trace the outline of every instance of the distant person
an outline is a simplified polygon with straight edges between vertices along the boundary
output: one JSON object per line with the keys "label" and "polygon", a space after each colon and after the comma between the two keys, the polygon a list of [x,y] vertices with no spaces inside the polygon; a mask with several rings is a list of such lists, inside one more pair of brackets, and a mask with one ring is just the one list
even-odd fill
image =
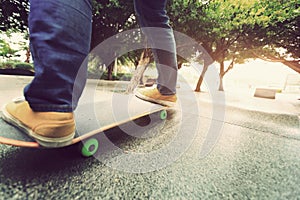
{"label": "distant person", "polygon": [[[15,100],[7,104],[3,109],[3,119],[12,124],[22,129],[37,141],[41,145],[47,147],[56,147],[68,145],[75,135],[75,124],[73,112],[77,106],[80,97],[84,88],[86,81],[87,64],[85,63],[84,75],[80,75],[81,79],[76,78],[78,72],[90,50],[90,45],[92,26],[92,8],[90,0],[30,0],[29,27],[31,51],[34,62],[35,72],[35,76],[31,83],[24,88],[24,94],[25,100]],[[159,35],[161,41],[165,43],[171,51],[166,51],[157,49],[153,49],[153,51],[159,74],[157,84],[157,88],[148,90],[137,91],[136,95],[142,99],[155,102],[166,105],[170,105],[176,103],[176,91],[177,71],[176,52],[174,36],[172,30],[169,25],[169,20],[165,9],[167,0],[134,0],[135,8],[139,21],[141,27],[154,27],[163,28],[163,34]],[[158,36],[146,31],[145,33],[148,38],[152,39]]]}

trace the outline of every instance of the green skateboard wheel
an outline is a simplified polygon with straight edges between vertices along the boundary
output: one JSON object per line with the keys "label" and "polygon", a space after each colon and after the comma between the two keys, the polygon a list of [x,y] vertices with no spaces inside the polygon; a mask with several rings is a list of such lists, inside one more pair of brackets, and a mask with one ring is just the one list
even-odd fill
{"label": "green skateboard wheel", "polygon": [[165,110],[163,110],[161,111],[159,116],[161,120],[165,120],[167,117],[167,111]]}
{"label": "green skateboard wheel", "polygon": [[87,157],[93,156],[97,151],[99,147],[99,143],[97,139],[93,138],[91,138],[83,142],[82,149],[81,147],[81,152],[82,156]]}

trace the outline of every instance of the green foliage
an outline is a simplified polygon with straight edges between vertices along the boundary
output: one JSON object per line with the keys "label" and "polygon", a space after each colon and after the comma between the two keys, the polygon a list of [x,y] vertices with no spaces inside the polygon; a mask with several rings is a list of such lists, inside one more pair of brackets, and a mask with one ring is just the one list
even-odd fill
{"label": "green foliage", "polygon": [[0,69],[21,69],[25,70],[34,71],[34,69],[33,64],[25,63],[26,62],[12,61],[7,61],[9,62],[4,62],[0,63]]}
{"label": "green foliage", "polygon": [[12,29],[18,31],[25,32],[27,31],[28,21],[29,4],[29,0],[1,0],[0,15],[0,31],[5,31],[10,30]]}
{"label": "green foliage", "polygon": [[[108,38],[117,34],[124,31],[137,27],[137,23],[136,18],[134,14],[134,8],[133,1],[123,0],[93,0],[93,28],[91,46],[92,49]],[[122,44],[117,44],[118,46],[111,47],[111,44],[107,44],[110,46],[104,47],[102,43],[102,48],[107,49],[100,57],[114,57],[115,53],[112,49],[125,52],[128,47],[128,45],[132,45],[133,42],[140,42],[136,40],[136,36],[132,35],[128,35],[126,38],[126,41],[122,41]],[[138,50],[136,51],[127,53],[118,58],[118,62],[125,65],[130,62],[133,63],[137,63],[139,59],[139,56],[142,50]]]}
{"label": "green foliage", "polygon": [[[221,62],[235,58],[235,62],[243,62],[249,58],[257,57],[253,51],[260,54],[271,55],[275,57],[285,58],[292,57],[299,60],[300,54],[300,32],[299,27],[300,15],[299,0],[272,0],[266,1],[254,0],[168,0],[168,12],[172,26],[175,30],[186,34],[201,44],[215,61]],[[91,47],[93,48],[106,39],[122,31],[137,27],[136,18],[134,14],[133,1],[129,0],[93,0],[93,29]],[[0,16],[1,30],[7,30],[12,29],[22,31],[26,30],[29,2],[28,0],[1,0]],[[122,56],[119,60],[122,63],[130,62],[135,63],[139,58],[141,51],[135,51]],[[0,41],[1,55],[7,57],[15,53],[4,41]],[[107,47],[107,55],[102,55],[107,57],[115,53],[109,51],[110,47]],[[135,39],[128,36],[128,40],[131,42]],[[182,58],[179,58],[179,63],[184,62]],[[287,51],[278,51],[279,47]],[[126,45],[118,47],[119,48],[126,48]]]}
{"label": "green foliage", "polygon": [[133,1],[123,0],[93,0],[93,29],[91,45],[93,48],[100,43],[106,39],[122,31],[127,30],[136,26],[136,21],[135,21],[133,5]]}
{"label": "green foliage", "polygon": [[14,54],[18,51],[11,48],[11,47],[4,39],[0,39],[0,56],[2,56],[4,58],[10,58],[16,55]]}
{"label": "green foliage", "polygon": [[[174,29],[186,34],[201,44],[213,60],[220,63],[220,76],[221,78],[229,71],[224,68],[224,60],[232,60],[236,63],[242,63],[248,59],[258,57],[253,52],[266,54],[274,56],[273,58],[293,56],[294,58],[299,60],[299,46],[300,42],[299,19],[299,0],[271,0],[267,1],[253,0],[211,0],[207,1],[185,0],[170,0],[169,12]],[[287,52],[280,52],[285,55],[279,55],[278,48],[283,48]],[[199,91],[202,80],[199,80],[196,90]],[[232,64],[229,69],[234,65]]]}
{"label": "green foliage", "polygon": [[11,61],[6,62],[0,63],[0,69],[14,69],[15,65],[15,62]]}
{"label": "green foliage", "polygon": [[290,1],[286,0],[272,0],[268,1],[252,0],[211,0],[206,2],[189,0],[170,0],[169,12],[174,29],[184,33],[196,40],[203,46],[213,59],[219,62],[223,60],[230,59],[234,56],[239,58],[240,63],[244,60],[255,56],[249,52],[254,45],[257,48],[262,48],[268,45],[269,47],[273,46],[273,50],[280,47],[287,49],[287,53],[292,53],[294,57],[299,58],[299,14],[299,1],[295,0]]}
{"label": "green foliage", "polygon": [[[91,69],[89,69],[88,72],[88,78],[91,79],[97,79],[108,80],[108,75],[107,71]],[[114,73],[112,76],[112,80],[119,80],[126,81],[130,81],[130,80],[132,76],[132,74],[124,73],[118,73],[115,77]]]}
{"label": "green foliage", "polygon": [[93,79],[107,79],[107,73],[106,73],[102,70],[89,69],[88,72],[88,78]]}
{"label": "green foliage", "polygon": [[[264,2],[261,6],[265,7],[265,11],[264,15],[269,16],[269,22],[267,25],[263,26],[259,24],[246,35],[244,39],[247,43],[249,47],[253,48],[257,53],[262,53],[270,55],[277,57],[284,58],[292,57],[295,59],[300,59],[300,31],[299,27],[300,13],[300,2],[296,0],[290,1],[269,1],[268,3]],[[286,50],[286,52],[278,52],[278,48],[282,48]]]}
{"label": "green foliage", "polygon": [[24,62],[19,62],[15,63],[15,64],[14,68],[17,69],[22,69],[27,70],[34,71],[34,69],[33,64],[31,64]]}

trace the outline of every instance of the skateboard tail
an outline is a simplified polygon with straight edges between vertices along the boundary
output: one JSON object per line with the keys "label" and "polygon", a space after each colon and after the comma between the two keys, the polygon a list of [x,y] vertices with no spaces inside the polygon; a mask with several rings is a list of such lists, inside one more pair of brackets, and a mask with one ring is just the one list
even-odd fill
{"label": "skateboard tail", "polygon": [[0,141],[1,141],[0,143],[8,145],[23,147],[39,148],[41,146],[38,143],[34,142],[23,141],[7,138],[1,137],[0,135]]}

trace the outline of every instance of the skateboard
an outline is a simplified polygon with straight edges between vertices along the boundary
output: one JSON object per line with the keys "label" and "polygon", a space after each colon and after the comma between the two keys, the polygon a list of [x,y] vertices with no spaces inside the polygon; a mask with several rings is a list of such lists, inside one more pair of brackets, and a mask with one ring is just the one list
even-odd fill
{"label": "skateboard", "polygon": [[[149,115],[154,116],[161,120],[165,120],[167,117],[167,107],[157,104],[144,101],[133,95],[129,95],[118,93],[113,93],[100,100],[90,101],[85,101],[79,104],[75,112],[76,132],[75,136],[68,146],[82,142],[80,149],[81,155],[85,157],[93,156],[97,151],[99,147],[99,142],[97,138],[97,135],[115,127],[117,127]],[[47,148],[42,146],[30,137],[17,128],[8,124],[0,117],[0,144],[31,148]],[[53,148],[60,148],[58,147],[50,147]]]}

